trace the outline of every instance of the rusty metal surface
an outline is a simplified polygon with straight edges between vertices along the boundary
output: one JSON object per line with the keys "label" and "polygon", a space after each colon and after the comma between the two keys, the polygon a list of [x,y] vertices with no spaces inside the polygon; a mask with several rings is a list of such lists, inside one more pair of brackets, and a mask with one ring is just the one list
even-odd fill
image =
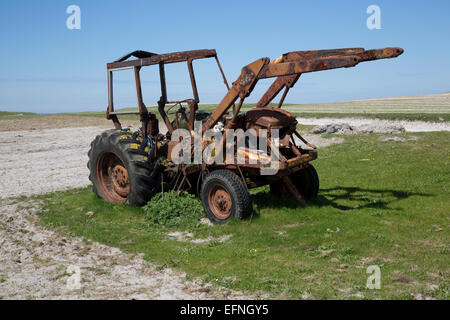
{"label": "rusty metal surface", "polygon": [[306,145],[314,149],[317,149],[317,145],[316,147],[315,145],[310,143],[305,139],[295,130],[294,131],[294,135],[296,136]]}
{"label": "rusty metal surface", "polygon": [[350,56],[336,56],[324,57],[293,61],[266,65],[261,72],[258,77],[260,79],[282,76],[306,73],[319,71],[346,67],[352,67],[360,62],[360,58],[354,54]]}
{"label": "rusty metal surface", "polygon": [[115,154],[111,152],[105,152],[99,158],[97,166],[97,177],[101,191],[107,200],[113,203],[124,203],[126,200],[130,191],[130,185],[128,172],[120,158]]}
{"label": "rusty metal surface", "polygon": [[[280,58],[271,61],[271,63],[278,63],[283,62],[292,61],[314,57],[325,57],[330,56],[352,54],[362,52],[365,50],[362,48],[347,48],[345,49],[317,50],[311,51],[299,51],[291,52],[283,54]],[[276,79],[272,84],[267,91],[256,105],[258,107],[264,107],[268,105],[278,94],[283,88],[286,88],[282,98],[280,100],[278,107],[280,108],[289,89],[293,87],[301,76],[301,74],[294,74],[296,75],[281,76]]]}
{"label": "rusty metal surface", "polygon": [[294,74],[296,75],[282,76],[277,78],[272,84],[263,96],[258,102],[255,107],[264,107],[268,105],[278,94],[283,88],[288,87],[288,88],[293,86],[298,79],[300,78],[301,74]]}
{"label": "rusty metal surface", "polygon": [[[108,69],[116,69],[139,66],[145,66],[154,65],[162,63],[166,64],[182,62],[185,61],[205,58],[216,57],[216,49],[203,49],[201,50],[197,50],[177,52],[172,53],[160,54],[155,54],[148,57],[140,58],[133,60],[126,61],[126,60],[119,61],[108,63],[107,66]],[[128,55],[123,58],[128,59],[132,55]]]}
{"label": "rusty metal surface", "polygon": [[273,128],[277,128],[295,126],[297,123],[296,117],[288,111],[282,109],[274,108],[268,108],[254,108],[246,112],[245,117],[247,127],[250,127],[254,124],[264,127],[268,127],[269,125]]}
{"label": "rusty metal surface", "polygon": [[[393,47],[381,49],[365,50],[362,48],[355,48],[335,49],[325,50],[303,51],[297,51],[284,54],[270,63],[276,63],[299,60],[341,56],[341,57],[350,55],[359,57],[359,62],[362,62],[381,59],[394,58],[402,54],[404,50],[398,47]],[[295,74],[297,75],[282,76],[278,77],[272,84],[263,96],[258,102],[256,106],[259,107],[265,107],[274,99],[283,88],[286,88],[285,93],[296,84],[297,80],[300,78],[301,74]],[[281,97],[278,107],[281,107],[285,97]]]}
{"label": "rusty metal surface", "polygon": [[127,54],[115,61],[113,62],[121,62],[126,60],[131,57],[134,57],[139,59],[146,58],[156,55],[158,54],[154,53],[153,53],[141,50],[137,50]]}
{"label": "rusty metal surface", "polygon": [[269,58],[263,58],[257,60],[241,69],[241,73],[237,80],[232,85],[230,89],[210,116],[203,126],[202,131],[204,132],[209,129],[211,129],[236,101],[240,96],[241,100],[239,105],[236,109],[233,120],[230,123],[234,122],[236,116],[244,100],[250,93],[256,84],[259,73],[264,66],[269,63]]}
{"label": "rusty metal surface", "polygon": [[398,57],[399,55],[403,54],[404,50],[402,48],[396,47],[389,47],[391,48],[377,49],[369,50],[359,53],[358,56],[360,57],[361,61],[371,61],[381,59],[385,59]]}
{"label": "rusty metal surface", "polygon": [[215,184],[211,189],[208,194],[208,200],[209,206],[211,210],[216,217],[221,220],[226,219],[230,216],[232,212],[232,208],[233,204],[231,196],[227,190],[223,186],[219,184]]}

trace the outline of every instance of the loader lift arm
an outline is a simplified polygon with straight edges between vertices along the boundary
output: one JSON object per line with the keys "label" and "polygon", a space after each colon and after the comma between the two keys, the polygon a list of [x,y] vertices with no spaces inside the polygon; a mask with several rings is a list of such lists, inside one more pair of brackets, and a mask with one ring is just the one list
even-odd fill
{"label": "loader lift arm", "polygon": [[[287,61],[292,61],[298,59],[303,59],[314,56],[320,57],[321,56],[348,55],[356,55],[361,59],[360,62],[362,62],[380,59],[393,58],[403,53],[403,49],[395,47],[394,48],[390,48],[371,50],[366,51],[362,48],[353,48],[329,50],[309,51],[304,51],[290,52],[279,58],[284,62]],[[280,108],[290,88],[292,88],[300,77],[301,73],[296,75],[284,76],[278,77],[256,105],[258,107],[265,107],[274,99],[284,87],[285,90],[278,104]]]}
{"label": "loader lift arm", "polygon": [[280,58],[270,61],[269,58],[262,58],[242,68],[241,74],[233,84],[231,88],[205,123],[202,129],[203,132],[213,127],[235,102],[239,98],[241,98],[234,112],[234,116],[227,126],[232,126],[241,107],[245,98],[250,95],[258,80],[273,77],[278,77],[257,104],[258,107],[262,107],[267,106],[280,91],[285,87],[285,91],[277,107],[281,107],[283,101],[290,88],[295,85],[302,73],[313,72],[332,69],[353,67],[361,62],[390,58],[395,58],[403,53],[403,48],[392,47],[382,49],[366,50],[359,48],[340,49],[309,51],[299,51],[283,54]]}

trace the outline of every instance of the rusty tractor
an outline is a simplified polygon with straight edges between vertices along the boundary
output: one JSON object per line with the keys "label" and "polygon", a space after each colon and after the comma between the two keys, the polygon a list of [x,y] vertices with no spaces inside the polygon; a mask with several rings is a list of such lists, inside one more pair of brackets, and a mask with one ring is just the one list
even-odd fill
{"label": "rusty tractor", "polygon": [[[220,223],[233,218],[240,219],[250,215],[252,208],[249,189],[270,184],[270,191],[281,197],[290,194],[302,205],[316,197],[319,190],[319,180],[316,170],[310,162],[318,157],[316,147],[305,140],[297,130],[297,121],[294,115],[281,108],[288,92],[296,83],[302,74],[324,70],[353,67],[361,62],[396,57],[403,53],[403,48],[391,47],[382,49],[368,50],[357,48],[289,52],[272,61],[268,58],[261,58],[243,67],[239,78],[229,86],[215,50],[198,50],[161,54],[144,51],[135,51],[107,65],[108,85],[108,104],[106,118],[112,120],[115,128],[98,135],[90,145],[88,166],[94,192],[101,198],[114,203],[126,203],[136,206],[145,205],[155,193],[165,190],[186,191],[197,193],[203,204],[207,217],[214,223]],[[196,132],[201,135],[212,129],[223,132],[228,129],[254,130],[258,134],[266,129],[267,154],[249,146],[246,139],[238,148],[238,140],[227,141],[224,134],[221,138],[201,139],[202,152],[213,143],[223,145],[231,143],[235,156],[256,161],[235,161],[228,159],[221,161],[206,161],[202,158],[198,163],[191,161],[177,162],[174,158],[174,150],[182,154],[184,149],[176,148],[183,142],[193,145]],[[196,59],[214,58],[221,76],[228,91],[214,110],[210,113],[199,110],[199,100],[193,64]],[[115,111],[113,96],[113,73],[123,69],[133,69],[139,108],[132,111]],[[170,101],[167,96],[165,70],[165,64],[186,63],[192,88],[192,97],[184,100]],[[161,95],[157,105],[159,116],[144,104],[141,83],[140,71],[143,66],[158,65]],[[255,107],[245,112],[240,112],[245,98],[249,96],[259,79],[276,78]],[[135,114],[140,116],[141,127],[135,132],[122,128],[119,117],[126,114]],[[270,156],[276,149],[278,153],[276,174],[262,175],[261,170],[269,164],[260,160],[265,156]],[[186,128],[191,139],[172,139],[176,129]],[[282,91],[282,96],[277,104],[270,102]],[[278,130],[278,140],[272,139],[274,130]],[[195,131],[194,124],[201,122],[200,130]]]}

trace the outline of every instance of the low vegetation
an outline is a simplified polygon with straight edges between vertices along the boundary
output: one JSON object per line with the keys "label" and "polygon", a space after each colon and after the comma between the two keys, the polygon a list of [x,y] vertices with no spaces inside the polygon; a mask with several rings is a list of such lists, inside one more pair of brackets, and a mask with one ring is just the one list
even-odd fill
{"label": "low vegetation", "polygon": [[39,115],[35,113],[25,112],[14,112],[0,111],[0,120],[6,120],[11,119],[24,118],[35,117],[39,116]]}
{"label": "low vegetation", "polygon": [[[450,121],[450,95],[447,93],[428,96],[417,96],[405,97],[398,99],[390,98],[355,101],[349,101],[336,103],[314,104],[283,104],[284,108],[297,116],[321,118],[322,117],[332,117],[336,118],[349,117],[359,117],[383,119],[398,120],[416,120],[436,122],[437,121]],[[5,119],[16,119],[26,117],[38,117],[46,116],[46,114],[11,112],[0,111],[0,120]],[[106,110],[99,111],[51,114],[68,116],[66,115],[93,117],[99,117],[104,118]],[[216,108],[217,104],[200,104],[199,109],[207,112],[211,112]],[[135,115],[122,115],[120,119],[127,120],[136,120],[139,118]],[[156,106],[148,106],[150,112],[155,113],[158,118],[161,119]],[[244,104],[240,111],[246,111],[255,106],[255,104]],[[137,110],[136,106],[135,108],[122,108],[116,111],[126,111]],[[269,106],[275,106],[278,104],[273,103]]]}
{"label": "low vegetation", "polygon": [[[345,137],[345,143],[321,149],[318,160],[314,162],[321,179],[320,193],[317,200],[304,208],[299,207],[293,199],[279,199],[270,194],[267,186],[252,190],[255,213],[251,219],[231,222],[222,225],[194,227],[189,224],[169,224],[172,229],[191,232],[194,239],[218,239],[226,235],[232,235],[227,241],[182,241],[169,237],[165,221],[172,221],[170,206],[176,206],[176,212],[182,212],[181,203],[161,196],[145,209],[107,203],[95,197],[89,188],[55,193],[39,197],[45,200],[44,210],[40,215],[43,224],[67,235],[76,235],[116,247],[131,253],[142,253],[159,268],[171,267],[183,270],[191,277],[197,277],[209,282],[234,289],[268,293],[271,298],[362,299],[377,299],[381,298],[408,299],[418,297],[449,298],[450,282],[449,234],[450,218],[448,212],[450,205],[450,151],[449,146],[450,132],[415,134],[416,140],[380,142],[380,135],[362,135]],[[366,287],[368,265],[378,265],[381,270],[381,290],[371,290]],[[196,211],[198,207],[194,206],[185,209]]]}
{"label": "low vegetation", "polygon": [[374,119],[391,120],[423,121],[430,122],[435,122],[450,121],[450,113],[350,113],[346,112],[340,113],[329,113],[323,112],[319,113],[307,112],[301,112],[293,110],[291,111],[289,107],[285,109],[299,117],[320,118],[345,118],[349,117],[366,118]]}
{"label": "low vegetation", "polygon": [[170,191],[171,192],[157,193],[147,205],[142,208],[147,218],[154,223],[170,228],[178,227],[187,228],[194,228],[200,225],[199,220],[204,217],[204,211],[201,202],[193,195],[186,192],[182,192]]}

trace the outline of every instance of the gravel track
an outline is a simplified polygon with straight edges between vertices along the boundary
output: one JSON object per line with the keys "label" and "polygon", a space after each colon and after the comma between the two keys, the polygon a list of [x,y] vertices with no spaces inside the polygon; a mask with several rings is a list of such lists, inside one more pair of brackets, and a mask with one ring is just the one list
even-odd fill
{"label": "gravel track", "polygon": [[[188,281],[184,273],[167,268],[161,270],[143,259],[143,255],[132,255],[124,253],[119,249],[107,246],[80,238],[67,238],[39,226],[35,213],[39,211],[40,202],[14,203],[8,200],[0,200],[0,299],[195,299],[249,299],[254,297],[224,288],[216,287],[196,281]],[[79,282],[75,281],[79,274]]]}
{"label": "gravel track", "polygon": [[0,132],[0,189],[1,198],[38,194],[86,186],[89,184],[87,166],[87,152],[94,137],[108,127],[96,127],[51,129],[47,129],[36,131],[22,131]]}
{"label": "gravel track", "polygon": [[327,125],[333,123],[346,123],[353,127],[353,126],[358,127],[362,126],[373,125],[379,127],[381,132],[383,127],[388,128],[394,126],[403,126],[406,132],[423,132],[446,131],[450,131],[450,122],[434,122],[418,121],[396,120],[389,120],[375,119],[351,117],[339,118],[330,118],[326,117],[322,118],[296,117],[299,124],[306,125]]}

